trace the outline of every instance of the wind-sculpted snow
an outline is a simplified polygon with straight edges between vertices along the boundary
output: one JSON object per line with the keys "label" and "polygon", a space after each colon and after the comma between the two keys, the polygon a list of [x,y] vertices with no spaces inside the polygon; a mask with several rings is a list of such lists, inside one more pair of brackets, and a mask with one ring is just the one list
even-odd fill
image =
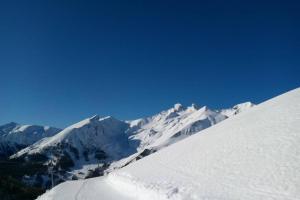
{"label": "wind-sculpted snow", "polygon": [[[300,89],[296,89],[256,106],[250,110],[228,119],[161,150],[110,174],[105,177],[97,178],[92,181],[88,181],[77,188],[77,182],[68,184],[68,191],[79,192],[78,200],[89,199],[92,192],[94,200],[125,199],[137,199],[146,200],[150,199],[167,200],[235,200],[239,199],[248,200],[296,200],[300,199],[300,96]],[[66,197],[62,198],[64,189],[67,185],[61,184],[40,198],[46,200],[75,199]]]}

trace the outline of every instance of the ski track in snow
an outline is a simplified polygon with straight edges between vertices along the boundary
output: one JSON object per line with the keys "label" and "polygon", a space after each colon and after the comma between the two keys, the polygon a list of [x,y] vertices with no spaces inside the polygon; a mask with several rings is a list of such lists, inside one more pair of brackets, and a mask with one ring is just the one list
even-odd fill
{"label": "ski track in snow", "polygon": [[77,181],[68,181],[63,183],[49,191],[47,191],[44,195],[40,196],[37,200],[134,200],[119,192],[115,188],[110,186],[106,180],[102,177],[103,178],[95,178],[89,179],[82,181],[83,180]]}

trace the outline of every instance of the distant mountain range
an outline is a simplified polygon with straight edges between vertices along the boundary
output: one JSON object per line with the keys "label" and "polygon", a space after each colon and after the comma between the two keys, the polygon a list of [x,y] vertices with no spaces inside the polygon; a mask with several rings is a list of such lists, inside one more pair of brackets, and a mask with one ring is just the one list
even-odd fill
{"label": "distant mountain range", "polygon": [[81,121],[62,130],[57,128],[33,125],[20,125],[16,123],[10,123],[0,126],[0,154],[3,156],[10,156],[10,160],[26,163],[36,163],[41,166],[39,172],[30,176],[24,176],[23,181],[32,184],[38,184],[46,187],[50,187],[50,180],[49,171],[51,168],[54,172],[54,179],[56,183],[72,179],[78,179],[102,175],[107,172],[113,171],[117,168],[121,168],[152,153],[201,131],[239,113],[251,108],[255,105],[247,101],[228,109],[212,110],[205,106],[199,107],[193,104],[187,108],[180,104],[176,104],[171,108],[161,112],[153,116],[129,121],[124,121],[116,119],[112,117],[104,117],[94,116]]}
{"label": "distant mountain range", "polygon": [[33,144],[34,143],[44,138],[53,136],[57,133],[61,131],[61,129],[56,128],[47,126],[29,125],[21,125],[14,122],[13,122],[0,126],[0,157],[4,157],[10,155],[23,148]]}

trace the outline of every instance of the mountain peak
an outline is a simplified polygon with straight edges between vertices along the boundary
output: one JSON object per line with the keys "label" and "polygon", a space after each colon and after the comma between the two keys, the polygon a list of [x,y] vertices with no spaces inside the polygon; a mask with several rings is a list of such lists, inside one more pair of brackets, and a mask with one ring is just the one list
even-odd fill
{"label": "mountain peak", "polygon": [[176,103],[174,106],[175,111],[179,111],[183,110],[183,105],[179,103]]}
{"label": "mountain peak", "polygon": [[14,122],[11,122],[7,123],[3,125],[0,126],[0,132],[8,133],[9,132],[16,128],[19,124]]}
{"label": "mountain peak", "polygon": [[208,107],[206,106],[204,106],[199,109],[200,110],[201,109],[203,111],[207,111],[208,109]]}
{"label": "mountain peak", "polygon": [[199,106],[197,104],[193,103],[192,102],[191,108],[195,108],[193,109],[198,110],[199,108]]}
{"label": "mountain peak", "polygon": [[249,102],[246,102],[234,105],[232,108],[224,109],[221,110],[220,113],[228,117],[234,116],[235,115],[241,112],[243,112],[253,107],[254,106],[256,105],[252,103],[248,101]]}
{"label": "mountain peak", "polygon": [[14,122],[10,122],[5,125],[18,125],[18,123]]}
{"label": "mountain peak", "polygon": [[193,104],[186,109],[189,111],[195,111],[199,109],[199,106],[194,103],[191,103]]}
{"label": "mountain peak", "polygon": [[234,109],[243,108],[249,108],[255,105],[256,104],[251,103],[253,102],[248,101],[247,102],[241,103],[234,106],[233,107]]}
{"label": "mountain peak", "polygon": [[11,127],[19,125],[18,123],[14,122],[11,122],[4,124],[0,126],[1,127]]}

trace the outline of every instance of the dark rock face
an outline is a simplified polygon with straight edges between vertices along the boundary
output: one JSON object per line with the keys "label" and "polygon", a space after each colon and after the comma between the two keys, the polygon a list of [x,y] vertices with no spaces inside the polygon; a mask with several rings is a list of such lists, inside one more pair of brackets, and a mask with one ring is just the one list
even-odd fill
{"label": "dark rock face", "polygon": [[108,165],[110,164],[106,163],[104,164],[101,166],[100,166],[93,170],[89,170],[88,175],[84,178],[91,178],[95,177],[102,176],[104,175],[104,171],[110,166]]}
{"label": "dark rock face", "polygon": [[150,155],[151,154],[156,152],[158,150],[152,149],[146,149],[144,150],[134,158],[128,162],[123,166],[121,167],[124,167],[132,163],[145,157]]}
{"label": "dark rock face", "polygon": [[146,149],[142,151],[136,158],[136,160],[139,160],[157,151],[153,149]]}
{"label": "dark rock face", "polygon": [[99,160],[100,162],[100,160],[104,160],[108,158],[105,152],[99,149],[95,151],[95,158]]}

